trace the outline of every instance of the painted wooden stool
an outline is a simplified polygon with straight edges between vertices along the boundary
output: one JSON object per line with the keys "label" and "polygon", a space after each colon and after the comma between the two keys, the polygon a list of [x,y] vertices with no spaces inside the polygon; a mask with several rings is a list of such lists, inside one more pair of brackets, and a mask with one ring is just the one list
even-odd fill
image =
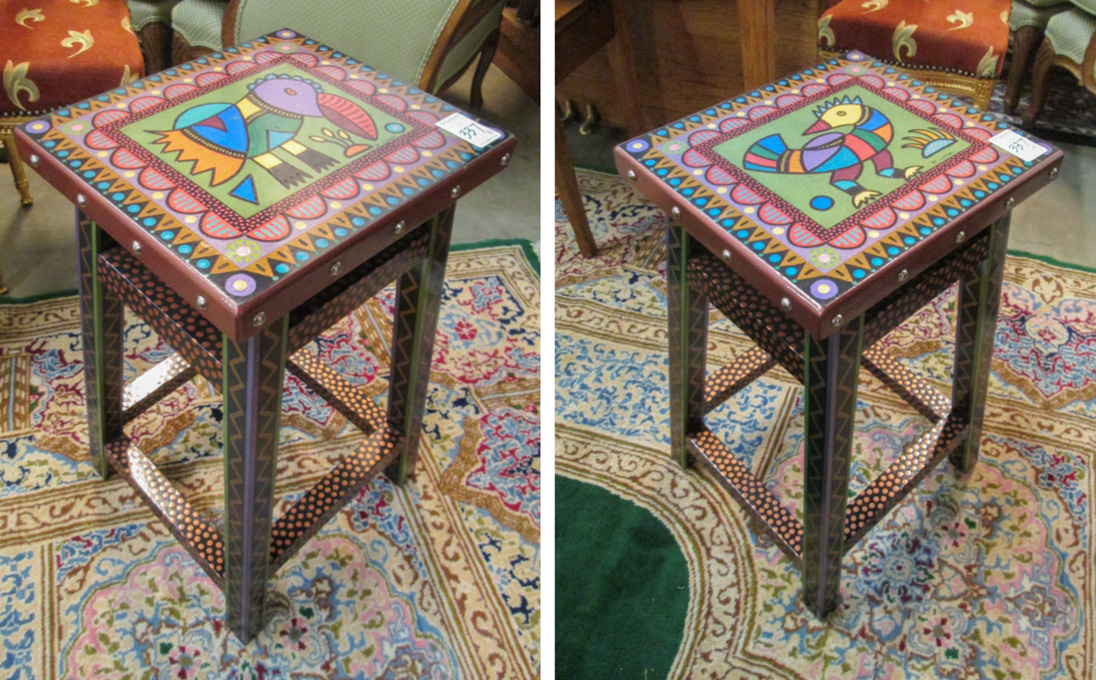
{"label": "painted wooden stool", "polygon": [[[617,169],[636,181],[638,189],[673,217],[666,228],[672,455],[684,466],[693,456],[715,475],[801,570],[805,605],[822,619],[838,605],[841,557],[946,456],[964,473],[977,461],[1011,209],[1056,177],[1063,153],[1014,131],[1002,122],[856,52],[711,107],[617,147]],[[802,521],[704,425],[705,414],[778,364],[804,383],[805,437]],[[897,454],[894,463],[851,500],[847,500],[859,369],[862,365],[933,423],[929,431]],[[950,399],[889,356],[876,341],[958,281],[954,380]],[[709,300],[758,344],[731,364],[705,375]]]}
{"label": "painted wooden stool", "polygon": [[[112,465],[138,492],[225,594],[229,628],[246,643],[262,627],[268,579],[365,483],[382,470],[401,483],[414,470],[455,202],[508,164],[514,138],[473,121],[440,100],[287,29],[283,30],[152,76],[27,123],[17,131],[17,143],[32,167],[76,204],[85,371],[92,460],[104,478]],[[225,533],[199,514],[122,432],[125,424],[198,373],[223,392]],[[289,369],[367,434],[357,449],[275,521],[273,493],[284,367]],[[303,346],[395,279],[397,284],[387,411],[369,400]],[[176,354],[130,383],[123,385],[123,305],[127,306],[172,346]]]}

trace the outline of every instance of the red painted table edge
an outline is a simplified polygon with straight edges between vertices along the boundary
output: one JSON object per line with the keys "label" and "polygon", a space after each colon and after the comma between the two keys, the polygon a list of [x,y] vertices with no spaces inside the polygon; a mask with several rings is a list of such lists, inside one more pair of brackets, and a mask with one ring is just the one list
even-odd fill
{"label": "red painted table edge", "polygon": [[[964,232],[967,241],[1053,180],[1053,170],[1060,167],[1065,154],[1057,147],[1023,174],[1021,178],[995,192],[992,198],[981,202],[955,220],[900,255],[828,305],[820,306],[758,259],[755,254],[704,215],[702,211],[655,177],[649,170],[618,146],[613,151],[618,174],[626,178],[631,170],[636,178],[633,182],[641,194],[668,215],[675,207],[679,209],[681,226],[716,256],[727,250],[732,254],[730,267],[778,307],[783,297],[792,303],[788,315],[815,338],[824,339],[838,329],[831,322],[839,314],[846,321],[865,312],[901,286],[897,273],[906,270],[910,280],[955,249],[958,232]],[[1014,205],[1007,206],[1009,199],[1014,199]]]}
{"label": "red painted table edge", "polygon": [[[505,138],[460,169],[424,191],[414,199],[400,204],[355,235],[313,260],[307,268],[281,285],[274,285],[238,307],[220,288],[174,256],[166,246],[134,225],[131,218],[85,184],[58,160],[39,146],[20,129],[15,129],[15,141],[22,158],[27,159],[34,153],[39,163],[31,166],[42,178],[77,206],[77,195],[83,195],[86,202],[83,212],[192,306],[231,340],[241,342],[260,330],[251,320],[262,311],[268,324],[288,313],[335,280],[329,272],[330,264],[341,262],[340,275],[345,275],[471,191],[503,169],[502,156],[512,155],[517,143],[516,138],[507,132]],[[394,228],[401,220],[411,227],[396,235]],[[207,308],[199,309],[195,303],[198,294],[207,300]],[[455,198],[450,193],[458,185],[460,194]]]}

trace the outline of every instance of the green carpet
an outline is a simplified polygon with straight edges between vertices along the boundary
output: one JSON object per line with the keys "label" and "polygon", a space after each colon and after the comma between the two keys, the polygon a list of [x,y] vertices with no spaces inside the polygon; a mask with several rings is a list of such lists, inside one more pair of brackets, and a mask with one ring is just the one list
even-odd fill
{"label": "green carpet", "polygon": [[[666,678],[680,646],[689,598],[687,563],[668,528],[647,511],[602,488],[557,475],[555,493],[557,518],[566,518],[556,523],[556,603],[557,617],[556,638],[556,676],[562,678]],[[606,537],[605,526],[614,526],[614,531]]]}

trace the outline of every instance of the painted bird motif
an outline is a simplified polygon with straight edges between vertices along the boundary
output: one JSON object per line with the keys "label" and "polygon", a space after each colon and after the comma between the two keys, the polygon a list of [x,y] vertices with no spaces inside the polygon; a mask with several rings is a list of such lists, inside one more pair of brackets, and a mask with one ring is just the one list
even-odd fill
{"label": "painted bird motif", "polygon": [[[881,112],[863,103],[858,96],[852,99],[846,96],[825,103],[815,110],[817,121],[801,134],[808,135],[823,133],[807,142],[802,148],[790,149],[780,134],[769,135],[750,146],[744,157],[745,169],[761,172],[792,174],[820,174],[831,173],[830,184],[851,196],[855,207],[859,207],[878,196],[879,192],[865,188],[857,182],[866,162],[872,162],[877,175],[887,178],[911,179],[920,172],[921,166],[914,165],[904,168],[895,168],[892,155],[887,149],[894,136],[894,129],[888,118]],[[851,127],[850,131],[842,132],[838,129]]]}
{"label": "painted bird motif", "polygon": [[[152,143],[162,145],[165,153],[178,153],[177,162],[193,162],[191,175],[211,172],[211,186],[218,186],[238,176],[248,160],[254,161],[286,188],[293,188],[312,175],[280,159],[274,152],[289,154],[319,173],[337,163],[334,159],[297,141],[305,117],[323,117],[338,128],[368,140],[377,140],[376,123],[362,107],[350,100],[324,91],[319,85],[300,78],[277,74],[271,74],[249,85],[249,93],[236,103],[207,103],[192,107],[178,116],[172,130],[153,132],[161,136]],[[255,185],[249,173],[230,193],[238,198],[259,204]],[[342,144],[344,155],[349,158],[372,147],[360,143]]]}

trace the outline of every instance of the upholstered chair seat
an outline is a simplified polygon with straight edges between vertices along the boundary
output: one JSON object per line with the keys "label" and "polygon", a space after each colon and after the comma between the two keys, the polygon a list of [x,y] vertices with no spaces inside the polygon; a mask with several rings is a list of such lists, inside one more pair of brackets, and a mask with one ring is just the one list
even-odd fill
{"label": "upholstered chair seat", "polygon": [[1047,22],[1043,41],[1039,48],[1032,71],[1032,101],[1023,115],[1024,127],[1033,128],[1047,100],[1049,74],[1052,67],[1057,66],[1064,68],[1074,75],[1079,85],[1096,94],[1096,0],[1070,0],[1069,9],[1054,14]]}
{"label": "upholstered chair seat", "polygon": [[992,88],[1001,72],[1008,43],[1009,0],[958,0],[948,3],[919,0],[843,0],[824,12],[819,22],[819,48],[825,55],[857,50],[916,75],[922,81],[955,93],[972,97],[981,109],[987,106]]}
{"label": "upholstered chair seat", "polygon": [[[0,65],[3,69],[4,92],[0,97],[0,134],[22,203],[29,206],[32,202],[23,166],[14,142],[13,131],[17,125],[52,110],[127,84],[143,75],[143,60],[125,0],[26,0],[0,3]],[[0,293],[5,290],[0,274]]]}

